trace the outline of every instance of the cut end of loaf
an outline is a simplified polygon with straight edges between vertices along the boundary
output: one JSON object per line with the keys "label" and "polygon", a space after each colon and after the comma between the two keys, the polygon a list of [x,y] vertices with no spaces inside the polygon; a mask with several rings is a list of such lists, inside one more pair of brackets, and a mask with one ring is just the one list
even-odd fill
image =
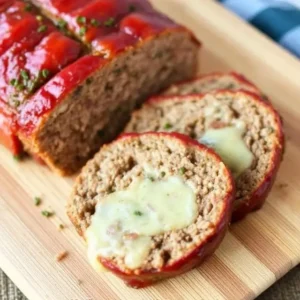
{"label": "cut end of loaf", "polygon": [[282,156],[284,146],[282,126],[280,117],[270,104],[266,102],[258,96],[250,92],[242,91],[238,92],[230,91],[220,91],[212,94],[202,95],[178,96],[166,96],[154,98],[149,101],[139,110],[132,114],[132,118],[124,132],[145,132],[149,131],[168,132],[179,132],[187,135],[194,139],[199,140],[208,129],[213,128],[217,128],[231,126],[237,122],[244,122],[246,129],[243,139],[247,146],[255,157],[252,166],[248,169],[236,180],[237,194],[234,204],[233,220],[240,220],[250,212],[262,206],[271,188],[276,176]]}
{"label": "cut end of loaf", "polygon": [[176,29],[147,40],[138,47],[126,51],[110,61],[105,63],[99,70],[93,72],[81,82],[77,82],[77,85],[69,95],[60,100],[60,104],[47,114],[38,125],[37,129],[33,131],[29,140],[24,134],[21,138],[30,152],[36,153],[53,169],[64,175],[72,174],[80,169],[86,162],[99,148],[103,144],[113,139],[122,130],[129,118],[131,111],[148,97],[158,92],[173,83],[193,76],[197,69],[195,62],[197,61],[198,47],[191,38],[190,33],[182,29]]}
{"label": "cut end of loaf", "polygon": [[[224,235],[230,219],[232,201],[234,194],[234,184],[230,173],[217,155],[206,147],[197,143],[189,138],[179,134],[148,133],[140,135],[132,134],[121,137],[116,141],[103,147],[99,153],[86,165],[78,178],[67,208],[68,215],[80,234],[84,236],[89,225],[97,203],[107,195],[116,191],[125,190],[135,178],[145,178],[145,165],[158,172],[156,180],[163,180],[171,176],[181,176],[184,181],[195,187],[198,210],[198,216],[195,222],[189,226],[180,230],[167,232],[153,237],[151,251],[141,267],[135,270],[129,269],[124,265],[123,257],[99,258],[102,264],[117,275],[121,277],[132,286],[139,287],[157,280],[159,278],[167,278],[186,271],[200,263],[206,255],[211,254],[219,244]],[[152,275],[157,272],[157,276]]]}

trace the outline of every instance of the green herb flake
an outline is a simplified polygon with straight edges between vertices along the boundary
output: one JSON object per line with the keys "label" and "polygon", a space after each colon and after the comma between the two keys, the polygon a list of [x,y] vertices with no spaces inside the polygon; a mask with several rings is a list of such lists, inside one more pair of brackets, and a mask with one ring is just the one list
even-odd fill
{"label": "green herb flake", "polygon": [[59,229],[62,230],[66,227],[62,224],[59,224]]}
{"label": "green herb flake", "polygon": [[13,104],[14,104],[15,107],[19,107],[21,103],[19,100],[14,100]]}
{"label": "green herb flake", "polygon": [[35,196],[34,201],[35,206],[39,206],[41,204],[42,200],[40,197],[36,197]]}
{"label": "green herb flake", "polygon": [[115,19],[111,17],[112,18],[110,18],[104,22],[104,26],[109,27],[113,27],[115,24]]}
{"label": "green herb flake", "polygon": [[23,91],[25,88],[26,87],[22,84],[18,84],[16,87],[17,90],[19,91]]}
{"label": "green herb flake", "polygon": [[49,211],[45,210],[44,209],[41,213],[42,215],[48,218],[54,215],[54,212]]}
{"label": "green herb flake", "polygon": [[24,10],[28,12],[32,11],[32,7],[31,4],[27,3],[29,4],[26,4]]}
{"label": "green herb flake", "polygon": [[48,77],[50,73],[50,71],[46,69],[44,69],[40,72],[42,72],[42,75],[45,79],[48,78]]}
{"label": "green herb flake", "polygon": [[183,167],[179,169],[180,174],[183,175],[185,174],[187,170],[185,169],[187,168]]}
{"label": "green herb flake", "polygon": [[100,23],[99,21],[95,19],[91,19],[91,25],[95,27],[97,27],[101,24]]}
{"label": "green herb flake", "polygon": [[29,78],[29,73],[25,70],[21,70],[20,73],[21,77],[26,80],[30,79]]}
{"label": "green herb flake", "polygon": [[162,171],[161,173],[161,177],[165,177],[166,173],[167,172]]}
{"label": "green herb flake", "polygon": [[21,159],[20,155],[13,155],[13,159],[18,162],[22,161],[21,160]]}
{"label": "green herb flake", "polygon": [[40,23],[43,19],[44,18],[40,15],[37,15],[36,18]]}
{"label": "green herb flake", "polygon": [[10,84],[15,87],[16,86],[18,85],[18,80],[16,79],[12,79],[11,81],[10,79]]}
{"label": "green herb flake", "polygon": [[170,129],[174,126],[172,124],[168,123],[167,123],[164,125],[164,129]]}
{"label": "green herb flake", "polygon": [[86,33],[87,32],[87,28],[85,27],[81,27],[79,31],[79,35],[82,36],[84,36]]}
{"label": "green herb flake", "polygon": [[155,178],[152,176],[148,176],[148,179],[153,182],[155,181]]}
{"label": "green herb flake", "polygon": [[134,215],[138,216],[142,216],[144,214],[140,211],[134,211]]}
{"label": "green herb flake", "polygon": [[46,32],[47,30],[47,26],[46,25],[43,25],[39,26],[39,28],[37,30],[38,33]]}
{"label": "green herb flake", "polygon": [[83,16],[78,16],[76,20],[78,24],[86,24],[87,18]]}
{"label": "green herb flake", "polygon": [[57,26],[58,28],[62,29],[66,29],[67,25],[67,22],[61,19],[59,21],[58,19]]}
{"label": "green herb flake", "polygon": [[136,10],[136,8],[134,4],[130,4],[129,7],[129,12],[135,12]]}

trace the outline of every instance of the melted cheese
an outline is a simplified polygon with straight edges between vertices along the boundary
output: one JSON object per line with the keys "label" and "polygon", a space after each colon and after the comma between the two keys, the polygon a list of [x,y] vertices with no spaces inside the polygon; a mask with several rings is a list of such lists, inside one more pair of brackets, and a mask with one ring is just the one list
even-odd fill
{"label": "melted cheese", "polygon": [[132,183],[127,190],[115,192],[107,196],[98,203],[96,207],[96,211],[91,220],[91,224],[87,230],[86,234],[86,238],[88,245],[88,257],[92,265],[99,271],[100,267],[97,258],[98,256],[110,258],[114,256],[123,257],[125,265],[131,269],[140,267],[147,257],[151,248],[152,243],[151,236],[157,235],[168,231],[181,229],[193,223],[197,217],[198,211],[195,193],[191,186],[185,184],[180,177],[174,176],[163,180],[156,181],[149,179],[140,179]]}
{"label": "melted cheese", "polygon": [[245,131],[245,125],[241,122],[236,122],[235,126],[231,127],[227,127],[218,129],[210,129],[206,131],[204,135],[200,138],[200,142],[214,149],[220,156],[224,162],[230,169],[232,172],[234,177],[236,178],[241,175],[244,171],[250,167],[254,158],[253,154],[248,148],[243,139],[243,134]]}

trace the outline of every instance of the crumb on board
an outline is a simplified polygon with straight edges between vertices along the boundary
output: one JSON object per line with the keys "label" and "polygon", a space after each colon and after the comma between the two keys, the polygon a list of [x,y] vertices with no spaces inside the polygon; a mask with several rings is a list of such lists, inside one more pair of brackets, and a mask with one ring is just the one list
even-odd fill
{"label": "crumb on board", "polygon": [[41,197],[36,196],[35,198],[34,196],[34,202],[35,206],[39,206],[40,205],[42,201]]}
{"label": "crumb on board", "polygon": [[65,227],[65,225],[61,223],[58,225],[58,227],[59,231],[63,230]]}
{"label": "crumb on board", "polygon": [[78,279],[78,285],[82,285],[82,283],[83,283],[81,279]]}
{"label": "crumb on board", "polygon": [[41,213],[42,215],[48,218],[54,215],[54,212],[53,211],[43,210]]}
{"label": "crumb on board", "polygon": [[286,183],[278,183],[277,186],[279,189],[283,189],[288,187],[288,184]]}
{"label": "crumb on board", "polygon": [[56,261],[59,262],[66,258],[67,257],[69,253],[65,250],[59,253],[55,256]]}

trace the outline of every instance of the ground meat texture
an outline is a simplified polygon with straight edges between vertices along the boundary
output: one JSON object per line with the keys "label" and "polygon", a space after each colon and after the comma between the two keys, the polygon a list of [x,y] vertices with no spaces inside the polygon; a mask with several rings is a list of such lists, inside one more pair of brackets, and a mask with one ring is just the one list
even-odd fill
{"label": "ground meat texture", "polygon": [[[144,286],[158,279],[157,277],[169,277],[187,270],[196,265],[207,255],[215,249],[223,237],[230,218],[231,210],[231,203],[234,196],[233,181],[228,170],[224,164],[214,152],[183,135],[176,134],[154,133],[148,133],[140,135],[127,135],[108,145],[103,147],[100,151],[83,169],[77,180],[67,206],[67,213],[80,235],[84,236],[86,230],[90,224],[91,217],[94,213],[96,204],[107,195],[113,192],[126,189],[134,179],[146,177],[144,168],[145,164],[152,169],[159,171],[160,176],[157,180],[164,179],[170,176],[182,176],[183,180],[189,182],[195,187],[196,199],[198,206],[198,216],[195,222],[187,227],[176,231],[171,231],[152,237],[152,249],[141,267],[136,270],[130,270],[126,268],[123,257],[113,257],[103,260],[105,266],[120,276],[131,285],[138,287]],[[183,262],[182,266],[177,268],[175,264]],[[181,262],[184,257],[188,257],[186,261]],[[184,167],[185,173],[179,172]],[[198,259],[194,258],[199,254]]]}
{"label": "ground meat texture", "polygon": [[256,86],[245,78],[243,75],[233,72],[228,73],[213,73],[201,76],[197,78],[179,83],[173,85],[167,89],[164,93],[164,95],[180,95],[197,94],[201,93],[202,94],[218,90],[238,90],[242,89],[260,95],[262,94]]}
{"label": "ground meat texture", "polygon": [[[145,42],[138,47],[129,50],[108,61],[100,58],[99,67],[90,70],[88,75],[81,76],[75,82],[68,86],[69,92],[65,93],[66,88],[62,89],[63,95],[58,97],[56,93],[53,102],[59,102],[48,112],[37,118],[32,118],[34,107],[40,108],[41,99],[44,95],[43,91],[47,91],[44,102],[48,106],[49,91],[54,85],[55,80],[59,82],[58,76],[47,86],[21,109],[20,125],[23,130],[20,136],[27,149],[32,153],[36,153],[53,169],[63,175],[72,174],[85,164],[87,160],[97,151],[102,144],[112,140],[124,127],[129,119],[131,111],[150,95],[157,93],[171,84],[186,78],[192,77],[196,70],[195,63],[198,48],[191,39],[189,34],[185,29],[172,32],[167,32]],[[86,69],[85,63],[78,61],[62,72],[64,78],[74,72],[75,76],[81,71],[81,66]],[[33,128],[32,132],[25,132],[29,127]],[[37,120],[42,120],[31,126]]]}
{"label": "ground meat texture", "polygon": [[[246,126],[246,131],[243,137],[246,144],[255,157],[252,166],[243,173],[236,181],[237,193],[234,207],[233,220],[238,220],[244,217],[248,213],[253,210],[261,207],[268,194],[276,175],[283,154],[284,143],[281,120],[277,112],[273,109],[271,105],[252,93],[239,91],[241,92],[220,91],[215,93],[205,95],[177,96],[154,98],[149,101],[139,110],[133,113],[132,118],[124,132],[139,132],[156,131],[179,132],[187,135],[197,140],[199,140],[208,129],[230,126],[237,121],[243,121]],[[207,115],[206,111],[213,112]]]}

